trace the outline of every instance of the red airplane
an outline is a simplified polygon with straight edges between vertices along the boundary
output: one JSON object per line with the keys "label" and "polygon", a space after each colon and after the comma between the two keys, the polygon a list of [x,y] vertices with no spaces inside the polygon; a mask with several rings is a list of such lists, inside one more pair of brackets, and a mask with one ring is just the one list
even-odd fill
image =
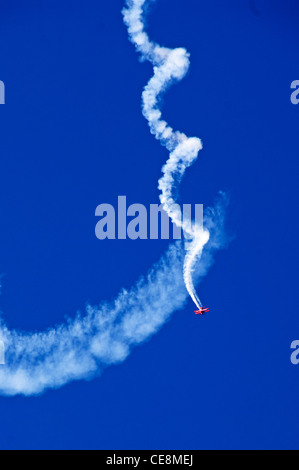
{"label": "red airplane", "polygon": [[195,310],[195,314],[200,315],[204,315],[204,314],[209,312],[209,308],[201,307],[200,310],[196,311]]}

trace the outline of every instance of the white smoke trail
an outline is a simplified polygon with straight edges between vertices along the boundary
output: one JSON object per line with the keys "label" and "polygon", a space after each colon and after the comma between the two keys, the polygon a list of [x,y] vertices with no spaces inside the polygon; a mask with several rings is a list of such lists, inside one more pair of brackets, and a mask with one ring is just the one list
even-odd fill
{"label": "white smoke trail", "polygon": [[[89,379],[100,375],[105,367],[123,362],[128,356],[133,347],[146,341],[161,328],[174,312],[183,308],[187,299],[187,295],[182,274],[184,251],[181,242],[176,242],[150,271],[146,278],[142,278],[130,291],[122,290],[114,302],[96,307],[88,306],[84,317],[80,315],[65,324],[41,333],[24,333],[10,330],[2,323],[0,327],[0,340],[5,344],[5,365],[0,367],[0,394],[10,396],[21,394],[27,396],[40,394],[46,390],[58,388],[74,380]],[[223,200],[219,200],[217,213],[208,214],[206,221],[212,230],[212,236],[205,250],[196,274],[197,281],[204,276],[213,262],[213,253],[222,246],[222,230],[224,213]]]}
{"label": "white smoke trail", "polygon": [[161,95],[174,80],[180,80],[186,75],[190,64],[188,52],[183,48],[169,49],[152,42],[144,30],[143,11],[147,0],[127,0],[127,8],[123,9],[124,18],[131,40],[144,59],[150,60],[154,67],[154,74],[143,92],[143,113],[149,124],[151,131],[155,136],[170,152],[169,158],[163,169],[164,176],[159,180],[159,188],[161,192],[160,199],[165,210],[175,225],[182,228],[192,241],[186,244],[187,253],[184,264],[184,277],[186,288],[198,309],[203,306],[196,292],[192,276],[196,263],[202,255],[203,249],[207,243],[210,235],[207,229],[196,225],[192,225],[189,220],[181,220],[181,214],[174,196],[174,191],[181,180],[187,168],[195,162],[202,147],[201,139],[195,137],[189,138],[184,134],[174,130],[163,120],[159,105],[159,99]]}
{"label": "white smoke trail", "polygon": [[0,338],[5,346],[5,366],[0,366],[0,390],[2,394],[9,395],[21,394],[28,395],[38,394],[49,388],[57,388],[71,381],[99,375],[107,365],[116,364],[125,360],[133,346],[143,342],[158,330],[165,322],[173,311],[182,308],[186,299],[185,291],[182,277],[180,273],[182,265],[182,250],[180,245],[173,245],[157,265],[152,268],[146,279],[142,279],[129,291],[123,290],[114,302],[96,307],[88,306],[84,318],[80,315],[74,320],[45,332],[28,334],[9,330],[4,324],[0,328]]}
{"label": "white smoke trail", "polygon": [[[133,347],[149,339],[170,317],[173,312],[182,308],[187,300],[187,292],[185,288],[184,279],[195,302],[200,303],[193,286],[192,275],[196,260],[201,256],[201,263],[197,265],[194,274],[197,282],[205,275],[212,263],[214,251],[223,245],[222,234],[225,198],[220,198],[215,208],[206,213],[204,222],[205,232],[183,225],[184,230],[193,236],[186,258],[181,242],[171,246],[165,255],[151,270],[146,278],[142,278],[130,291],[123,290],[114,302],[96,307],[88,306],[85,316],[78,315],[75,319],[42,333],[26,333],[9,330],[4,323],[0,323],[0,339],[5,345],[5,365],[0,367],[0,393],[9,396],[20,394],[28,396],[39,394],[50,388],[54,389],[62,386],[71,381],[90,378],[100,375],[104,368],[110,365],[120,363],[126,359]],[[160,119],[161,114],[157,107],[158,95],[173,78],[178,79],[184,75],[188,67],[188,55],[182,48],[173,51],[153,45],[144,32],[141,17],[144,0],[129,1],[125,16],[132,39],[145,57],[153,61],[155,65],[155,75],[144,92],[144,112],[148,119],[152,130],[172,153],[164,169],[164,176],[159,182],[162,192],[161,198],[175,222],[180,224],[172,195],[174,186],[172,180],[178,183],[186,168],[194,161],[201,146],[199,139],[189,139],[182,134],[175,132]],[[184,264],[184,278],[181,272]]]}

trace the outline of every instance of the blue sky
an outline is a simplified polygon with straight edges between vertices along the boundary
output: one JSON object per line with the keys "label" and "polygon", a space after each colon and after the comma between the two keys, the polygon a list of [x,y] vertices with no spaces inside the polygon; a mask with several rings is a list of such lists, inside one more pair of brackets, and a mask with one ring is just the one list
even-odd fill
{"label": "blue sky", "polygon": [[[192,301],[147,343],[136,349],[123,365],[108,368],[98,380],[74,383],[36,398],[0,398],[0,447],[5,449],[26,448],[170,449],[225,448],[298,448],[298,369],[290,363],[290,343],[299,336],[297,282],[297,236],[298,108],[290,103],[290,83],[299,77],[297,54],[299,9],[295,1],[261,0],[254,1],[224,0],[160,0],[152,6],[147,28],[152,39],[171,47],[184,46],[192,53],[189,76],[166,94],[163,109],[166,119],[179,130],[201,137],[205,146],[198,162],[188,172],[180,190],[183,202],[211,204],[220,188],[230,195],[227,230],[234,239],[227,250],[218,253],[215,264],[199,288],[201,299],[211,307],[211,314],[203,319],[194,318]],[[151,136],[140,109],[140,94],[152,72],[150,64],[141,63],[128,39],[121,15],[122,1],[107,2],[66,0],[20,2],[12,0],[2,2],[0,24],[1,57],[0,78],[6,85],[6,105],[1,107],[0,172],[0,270],[3,274],[0,307],[9,328],[41,331],[84,309],[86,301],[94,304],[113,299],[122,287],[128,288],[166,251],[166,241],[98,241],[94,234],[96,205],[104,202],[115,203],[118,195],[127,195],[128,201],[146,204],[158,202],[157,182],[168,153]]]}

